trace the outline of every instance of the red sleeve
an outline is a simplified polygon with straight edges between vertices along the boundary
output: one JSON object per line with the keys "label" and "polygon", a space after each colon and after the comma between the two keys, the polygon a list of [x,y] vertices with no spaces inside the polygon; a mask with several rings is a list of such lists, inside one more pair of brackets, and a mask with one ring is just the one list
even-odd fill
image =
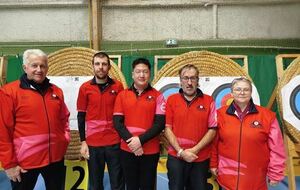
{"label": "red sleeve", "polygon": [[7,95],[0,91],[0,143],[0,160],[4,169],[8,169],[17,166],[17,160],[14,151],[13,139],[14,121],[14,114],[13,102],[11,98]]}
{"label": "red sleeve", "polygon": [[60,118],[62,122],[63,128],[64,126],[65,137],[68,142],[70,142],[70,132],[69,121],[70,113],[64,101],[64,99],[62,102]]}
{"label": "red sleeve", "polygon": [[77,101],[77,111],[80,112],[86,112],[87,106],[87,97],[85,91],[84,85],[82,85],[79,90]]}
{"label": "red sleeve", "polygon": [[219,137],[218,136],[218,131],[212,143],[211,155],[210,160],[210,168],[218,168],[218,148],[217,146]]}
{"label": "red sleeve", "polygon": [[[218,144],[219,136],[219,132],[217,129],[217,133],[212,143],[211,155],[210,160],[210,168],[218,168]],[[221,118],[219,113],[218,111],[216,112],[217,116],[218,126],[220,126],[221,120],[220,122]]]}
{"label": "red sleeve", "polygon": [[284,172],[286,156],[284,146],[282,135],[277,119],[275,118],[272,123],[270,129],[268,143],[270,150],[270,161],[269,163],[267,175],[270,180],[277,181],[281,181],[284,177]]}
{"label": "red sleeve", "polygon": [[119,93],[116,98],[114,107],[114,111],[113,115],[124,115],[124,113],[122,104],[122,100],[123,94],[126,92],[124,91],[123,91]]}
{"label": "red sleeve", "polygon": [[217,113],[215,103],[216,102],[212,101],[210,106],[210,110],[208,122],[208,128],[213,129],[211,128],[216,128],[217,126]]}
{"label": "red sleeve", "polygon": [[165,108],[166,104],[163,94],[159,94],[159,95],[156,100],[156,109],[155,114],[160,115],[165,115]]}
{"label": "red sleeve", "polygon": [[120,84],[118,89],[119,91],[118,90],[119,93],[124,90],[123,84],[120,82],[118,83]]}
{"label": "red sleeve", "polygon": [[166,108],[166,125],[167,127],[171,127],[172,129],[173,123],[173,113],[172,102],[171,98],[169,98],[167,99]]}

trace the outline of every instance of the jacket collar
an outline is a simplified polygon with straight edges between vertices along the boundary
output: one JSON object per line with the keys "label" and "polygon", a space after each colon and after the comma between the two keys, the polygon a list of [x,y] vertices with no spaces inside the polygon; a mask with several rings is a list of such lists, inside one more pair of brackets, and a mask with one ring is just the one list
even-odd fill
{"label": "jacket collar", "polygon": [[[255,105],[251,97],[249,104],[249,110],[248,114],[257,113],[258,113],[258,110],[257,110]],[[236,107],[235,109],[234,102],[232,102],[226,111],[226,113],[231,115],[235,115]]]}
{"label": "jacket collar", "polygon": [[[115,83],[113,79],[108,76],[107,80],[107,84],[110,85],[111,85]],[[95,85],[97,85],[96,81],[96,77],[94,76],[90,83],[90,84]]]}
{"label": "jacket collar", "polygon": [[[138,92],[136,88],[134,86],[134,82],[128,89],[132,91],[138,96]],[[153,88],[148,82],[148,85],[144,90],[142,93],[143,94],[147,92],[148,91],[152,90]]]}
{"label": "jacket collar", "polygon": [[[203,96],[203,92],[198,88],[196,90],[196,96],[193,98],[202,97]],[[179,92],[183,97],[183,90],[181,87],[179,90]]]}
{"label": "jacket collar", "polygon": [[27,78],[27,74],[25,72],[20,78],[20,88],[27,89],[35,90],[39,92],[40,94],[44,94],[47,90],[47,89],[51,87],[53,85],[49,82],[51,81],[46,77],[44,81],[40,84],[38,84],[32,80],[30,80]]}
{"label": "jacket collar", "polygon": [[184,99],[188,106],[190,106],[197,98],[202,97],[203,97],[203,93],[198,87],[196,91],[196,96],[190,101],[186,99],[184,95],[183,90],[181,87],[179,90],[179,93],[183,99]]}

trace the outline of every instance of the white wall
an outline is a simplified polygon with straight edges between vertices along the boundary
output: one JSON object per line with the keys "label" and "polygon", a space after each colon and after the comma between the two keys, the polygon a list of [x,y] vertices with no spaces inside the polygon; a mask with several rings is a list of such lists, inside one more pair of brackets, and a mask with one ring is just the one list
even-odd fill
{"label": "white wall", "polygon": [[[151,41],[164,40],[168,38],[175,38],[179,40],[227,39],[275,39],[300,38],[300,0],[266,0],[262,1],[254,0],[243,1],[235,0],[217,0],[213,1],[195,0],[174,0],[170,1],[164,0],[105,0],[103,6],[103,39],[114,41]],[[28,41],[32,42],[45,41],[85,41],[89,40],[88,8],[87,0],[4,0],[0,0],[0,42],[24,42]]]}

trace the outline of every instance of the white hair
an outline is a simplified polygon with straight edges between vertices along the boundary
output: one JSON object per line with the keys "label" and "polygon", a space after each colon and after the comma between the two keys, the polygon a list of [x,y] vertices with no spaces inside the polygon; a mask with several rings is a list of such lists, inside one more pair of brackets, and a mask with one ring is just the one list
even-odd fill
{"label": "white hair", "polygon": [[43,57],[47,58],[47,54],[42,51],[43,50],[37,49],[29,49],[25,51],[24,50],[23,57],[23,65],[27,64],[28,63],[28,59],[31,55],[35,55],[39,57]]}

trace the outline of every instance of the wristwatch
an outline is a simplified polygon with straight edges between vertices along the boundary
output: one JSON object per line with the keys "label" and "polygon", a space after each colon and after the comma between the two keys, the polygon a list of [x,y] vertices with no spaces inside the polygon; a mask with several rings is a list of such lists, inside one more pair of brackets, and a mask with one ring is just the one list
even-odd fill
{"label": "wristwatch", "polygon": [[181,148],[177,153],[177,155],[176,153],[177,157],[181,157],[181,155],[184,150],[184,149]]}

